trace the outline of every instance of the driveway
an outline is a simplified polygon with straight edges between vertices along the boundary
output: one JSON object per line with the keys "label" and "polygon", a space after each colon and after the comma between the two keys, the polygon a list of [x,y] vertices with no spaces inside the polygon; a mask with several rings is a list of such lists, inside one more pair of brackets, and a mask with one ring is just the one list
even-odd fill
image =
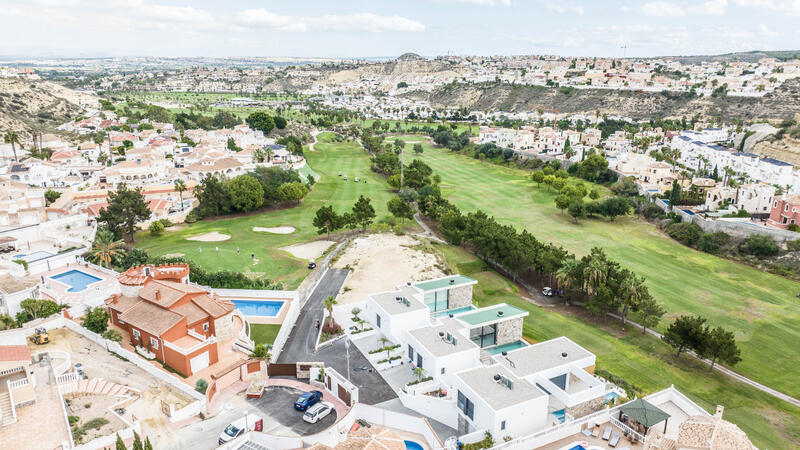
{"label": "driveway", "polygon": [[[322,320],[324,307],[322,301],[329,296],[336,296],[349,273],[348,269],[329,269],[303,307],[296,323],[278,359],[278,363],[309,362],[324,362],[326,366],[332,367],[359,387],[359,402],[369,404],[377,404],[397,397],[393,390],[378,373],[355,345],[349,345],[350,371],[348,375],[348,363],[346,344],[347,338],[343,338],[315,352],[315,345],[318,331],[314,326],[316,320]],[[356,370],[361,367],[366,367],[366,370]]]}
{"label": "driveway", "polygon": [[292,437],[305,436],[317,433],[328,428],[336,422],[337,416],[335,409],[330,414],[316,423],[305,422],[302,418],[303,412],[295,410],[293,406],[295,401],[303,392],[295,388],[280,386],[274,386],[266,389],[260,399],[246,399],[248,406],[248,411],[260,415],[264,420],[264,427],[263,432],[274,435]]}

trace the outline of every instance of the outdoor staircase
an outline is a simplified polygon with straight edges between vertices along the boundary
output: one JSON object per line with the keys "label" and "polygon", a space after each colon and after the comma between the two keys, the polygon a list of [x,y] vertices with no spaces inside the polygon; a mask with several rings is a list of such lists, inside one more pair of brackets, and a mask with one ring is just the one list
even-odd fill
{"label": "outdoor staircase", "polygon": [[494,364],[494,359],[493,359],[491,354],[486,350],[481,348],[480,353],[480,360],[482,364],[488,366]]}
{"label": "outdoor staircase", "polygon": [[10,397],[9,393],[0,393],[0,427],[8,425],[14,423],[13,408]]}
{"label": "outdoor staircase", "polygon": [[91,395],[100,395],[123,396],[128,397],[138,395],[138,392],[132,390],[125,386],[100,378],[93,378],[88,380],[80,380],[79,379],[77,389],[71,393],[76,396]]}

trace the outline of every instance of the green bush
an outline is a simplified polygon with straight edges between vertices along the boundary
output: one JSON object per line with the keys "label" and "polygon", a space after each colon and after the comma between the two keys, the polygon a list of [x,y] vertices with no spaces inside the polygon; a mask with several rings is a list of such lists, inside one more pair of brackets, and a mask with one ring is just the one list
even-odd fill
{"label": "green bush", "polygon": [[87,422],[81,427],[85,430],[95,429],[99,429],[103,426],[109,423],[109,421],[102,417],[98,417],[92,419]]}
{"label": "green bush", "polygon": [[196,381],[195,388],[195,390],[203,394],[205,394],[208,387],[208,382],[202,378],[201,378]]}
{"label": "green bush", "polygon": [[104,333],[102,335],[103,338],[118,343],[122,341],[123,337],[117,330],[111,329],[109,329]]}
{"label": "green bush", "polygon": [[717,232],[715,233],[708,233],[702,235],[698,244],[698,248],[703,251],[709,253],[716,253],[731,242],[731,236],[723,232]]}
{"label": "green bush", "polygon": [[150,224],[149,228],[148,228],[151,235],[154,236],[158,236],[162,235],[165,229],[165,227],[163,223],[159,221],[155,221]]}
{"label": "green bush", "polygon": [[796,240],[787,242],[787,249],[790,251],[800,251],[800,239]]}
{"label": "green bush", "polygon": [[741,249],[745,252],[760,258],[775,256],[779,253],[779,248],[772,237],[766,235],[754,234],[747,238],[742,245]]}
{"label": "green bush", "polygon": [[688,246],[695,247],[699,242],[703,233],[701,228],[697,225],[692,223],[682,223],[672,223],[666,227],[667,234],[674,239]]}

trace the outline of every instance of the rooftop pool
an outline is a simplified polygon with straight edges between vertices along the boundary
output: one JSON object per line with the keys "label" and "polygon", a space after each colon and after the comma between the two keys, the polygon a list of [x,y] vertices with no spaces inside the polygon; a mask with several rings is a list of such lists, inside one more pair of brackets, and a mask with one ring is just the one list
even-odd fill
{"label": "rooftop pool", "polygon": [[231,299],[231,301],[235,306],[244,316],[274,317],[278,316],[285,302],[281,301],[255,300]]}
{"label": "rooftop pool", "polygon": [[53,253],[45,251],[37,251],[27,254],[22,254],[14,256],[15,259],[21,259],[29,263],[30,263],[46,259],[54,255]]}
{"label": "rooftop pool", "polygon": [[87,289],[89,285],[102,281],[102,279],[79,270],[75,269],[48,277],[52,280],[63,283],[71,287],[67,289],[67,292],[81,292]]}
{"label": "rooftop pool", "polygon": [[529,345],[523,341],[515,341],[512,342],[485,349],[492,355],[496,355],[501,353],[504,351],[508,352],[514,350],[525,347]]}
{"label": "rooftop pool", "polygon": [[438,311],[434,313],[434,317],[437,318],[445,317],[451,314],[456,315],[474,310],[476,308],[473,306],[466,306],[468,307],[463,307],[450,310]]}

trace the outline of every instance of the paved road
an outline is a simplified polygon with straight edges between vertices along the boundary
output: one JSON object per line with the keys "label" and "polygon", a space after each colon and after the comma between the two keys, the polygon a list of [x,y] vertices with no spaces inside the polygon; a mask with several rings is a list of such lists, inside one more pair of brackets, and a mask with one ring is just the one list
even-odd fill
{"label": "paved road", "polygon": [[[349,375],[346,344],[347,339],[343,338],[315,352],[317,333],[314,322],[323,318],[324,305],[322,301],[330,295],[336,296],[349,273],[348,269],[329,269],[315,289],[302,309],[295,325],[278,359],[278,363],[290,363],[300,361],[320,361],[333,368],[359,387],[359,401],[368,404],[375,404],[396,398],[396,394],[358,349],[355,345],[350,345],[349,353],[350,369]],[[364,366],[366,370],[356,370]]]}
{"label": "paved road", "polygon": [[349,272],[347,269],[329,269],[310,296],[308,300],[301,310],[295,325],[278,359],[279,363],[302,361],[309,361],[309,356],[313,354],[317,336],[317,330],[315,326],[315,320],[322,321],[324,308],[323,300],[329,296],[336,296],[344,282]]}

